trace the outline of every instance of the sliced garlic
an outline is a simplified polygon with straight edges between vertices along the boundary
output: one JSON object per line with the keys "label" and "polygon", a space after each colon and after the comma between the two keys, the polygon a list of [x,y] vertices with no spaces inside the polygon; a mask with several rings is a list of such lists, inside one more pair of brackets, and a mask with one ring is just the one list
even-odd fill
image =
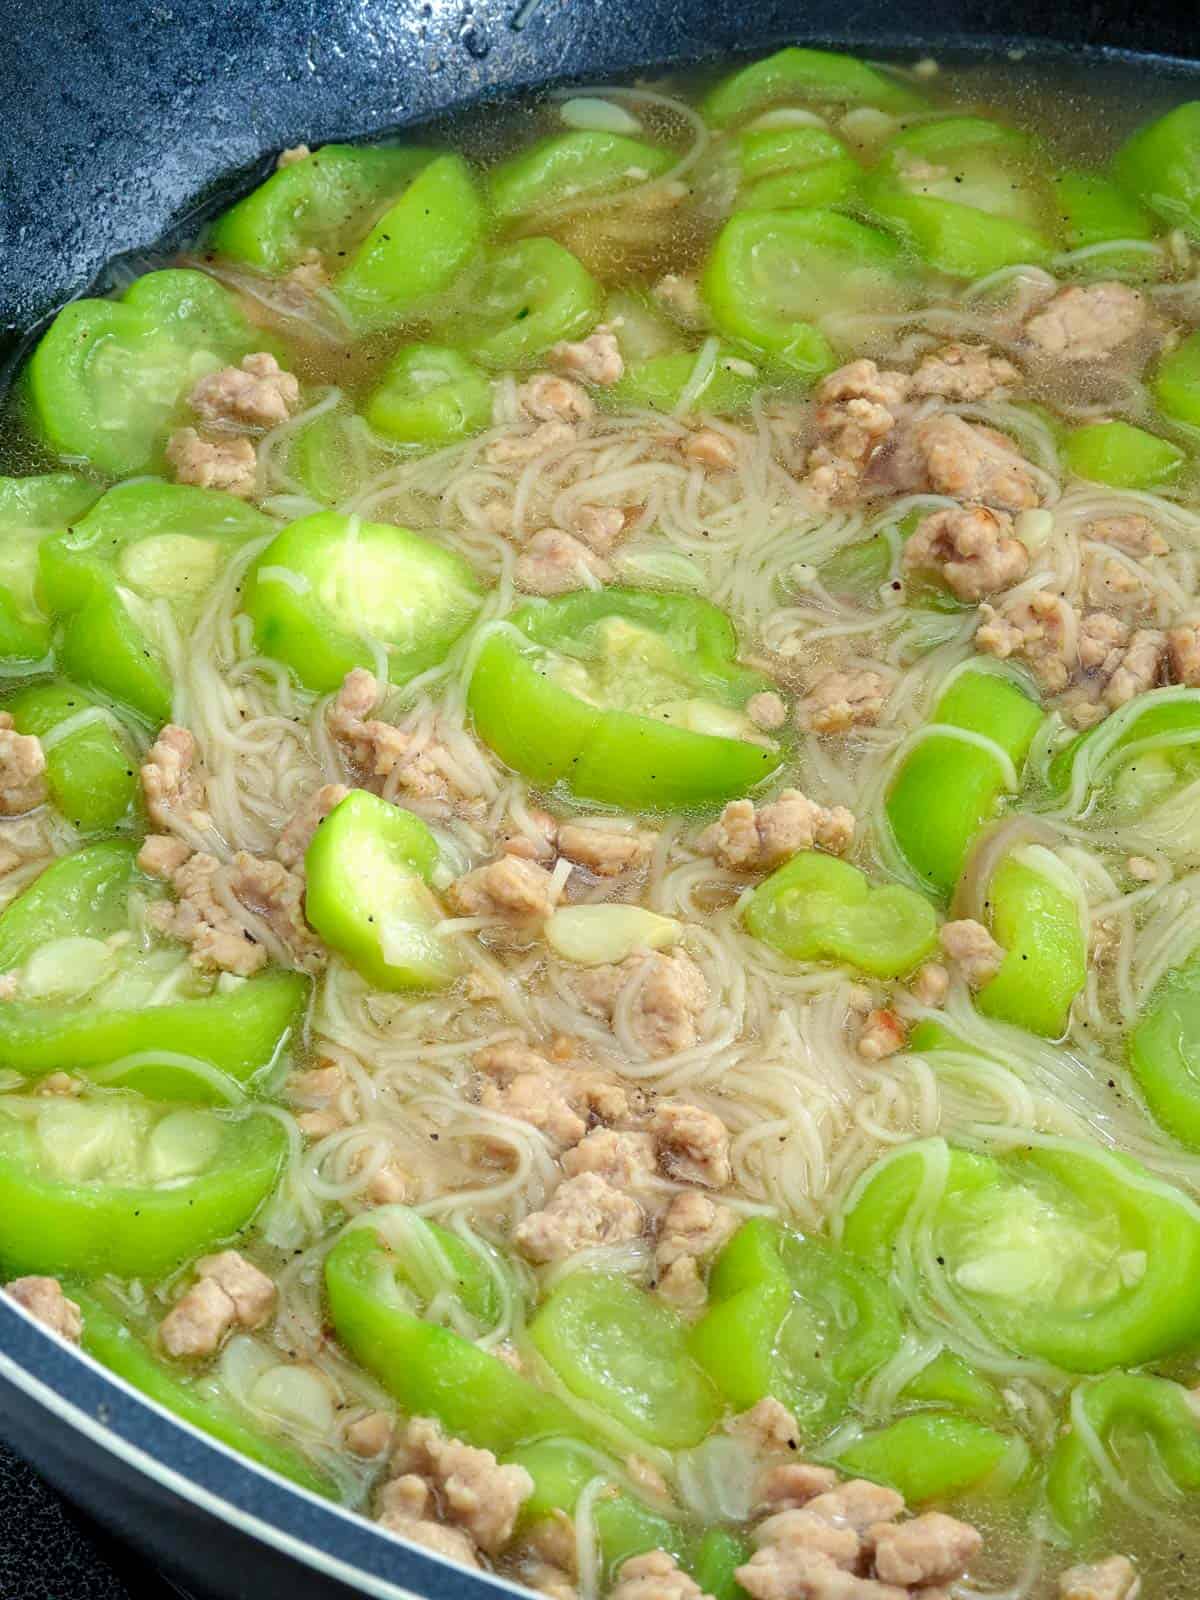
{"label": "sliced garlic", "polygon": [[641,124],[628,110],[613,101],[597,97],[582,96],[565,100],[560,107],[560,116],[568,126],[583,130],[605,132],[622,135],[638,135],[642,130]]}
{"label": "sliced garlic", "polygon": [[855,108],[844,115],[838,125],[838,131],[858,153],[873,153],[896,131],[898,124],[894,118],[875,108],[863,106]]}
{"label": "sliced garlic", "polygon": [[775,129],[802,126],[812,126],[823,128],[828,126],[826,119],[811,111],[800,107],[781,106],[763,113],[746,125],[749,130]]}
{"label": "sliced garlic", "polygon": [[1043,509],[1033,509],[1020,512],[1015,519],[1013,531],[1018,540],[1031,551],[1041,548],[1051,536],[1054,526],[1054,518],[1050,511]]}
{"label": "sliced garlic", "polygon": [[560,908],[549,917],[544,930],[547,943],[561,958],[580,965],[593,966],[619,963],[640,949],[660,949],[678,942],[683,932],[682,925],[675,920],[636,906],[621,904],[587,904]]}

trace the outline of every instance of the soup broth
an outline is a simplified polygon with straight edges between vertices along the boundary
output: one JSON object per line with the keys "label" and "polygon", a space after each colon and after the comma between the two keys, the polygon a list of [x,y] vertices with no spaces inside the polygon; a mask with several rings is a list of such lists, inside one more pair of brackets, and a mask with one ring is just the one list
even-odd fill
{"label": "soup broth", "polygon": [[1200,275],[1200,106],[1181,84],[1109,68],[868,61],[791,48],[763,60],[628,84],[563,87],[372,145],[298,146],[174,258],[114,262],[100,293],[62,309],[17,375],[0,439],[0,1260],[12,1295],[49,1326],[233,1449],[443,1555],[566,1600],[878,1600],[976,1594],[1043,1600],[1181,1600],[1200,1582],[1200,596]]}

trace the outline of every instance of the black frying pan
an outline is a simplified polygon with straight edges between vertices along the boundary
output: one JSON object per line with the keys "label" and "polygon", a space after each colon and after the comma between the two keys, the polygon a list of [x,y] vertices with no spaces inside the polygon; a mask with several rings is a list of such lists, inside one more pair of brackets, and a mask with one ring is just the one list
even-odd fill
{"label": "black frying pan", "polygon": [[[0,0],[0,363],[18,354],[21,332],[94,283],[109,258],[184,237],[232,182],[247,187],[282,146],[368,134],[548,79],[602,80],[638,68],[803,40],[908,57],[931,53],[997,56],[1013,48],[1054,56],[1075,76],[1114,58],[1144,74],[1176,80],[1169,93],[1183,99],[1200,49],[1193,7],[1133,6],[1119,0],[810,0],[344,0]],[[0,1296],[0,1433],[66,1495],[177,1578],[219,1600],[322,1600],[419,1595],[485,1600],[508,1585],[462,1572],[270,1476],[174,1419],[44,1333]]]}

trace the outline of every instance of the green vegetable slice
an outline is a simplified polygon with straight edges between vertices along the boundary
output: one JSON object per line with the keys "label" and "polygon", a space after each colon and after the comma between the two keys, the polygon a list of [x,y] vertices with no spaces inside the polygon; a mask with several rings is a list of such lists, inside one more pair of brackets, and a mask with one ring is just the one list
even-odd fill
{"label": "green vegetable slice", "polygon": [[853,57],[837,53],[788,46],[769,57],[738,70],[710,92],[702,107],[707,120],[717,128],[741,122],[783,102],[804,105],[865,105],[896,114],[922,109],[925,103],[916,91]]}
{"label": "green vegetable slice", "polygon": [[1200,1262],[1200,1212],[1184,1194],[1131,1160],[1061,1140],[1043,1140],[995,1157],[970,1153],[934,1139],[910,1146],[872,1167],[851,1194],[843,1220],[842,1246],[884,1272],[935,1317],[950,1294],[987,1337],[1019,1355],[1042,1360],[1069,1372],[1092,1372],[1154,1360],[1191,1345],[1200,1333],[1200,1303],[1178,1291]]}
{"label": "green vegetable slice", "polygon": [[263,652],[284,662],[307,687],[319,692],[334,691],[354,667],[375,667],[377,659],[372,643],[386,651],[391,681],[401,683],[442,660],[479,608],[480,590],[466,560],[409,529],[324,511],[290,524],[259,556],[249,576],[244,602]]}
{"label": "green vegetable slice", "polygon": [[182,402],[201,376],[263,347],[263,334],[246,320],[235,297],[203,273],[187,269],[165,269],[138,278],[118,300],[81,299],[61,310],[35,350],[25,374],[33,424],[51,450],[67,459],[81,460],[116,478],[160,467],[168,434],[182,415]]}
{"label": "green vegetable slice", "polygon": [[703,275],[702,290],[717,328],[728,337],[742,341],[802,377],[816,378],[836,366],[834,346],[818,324],[828,314],[891,312],[911,301],[911,286],[903,274],[901,251],[885,233],[830,211],[774,210],[736,213],[719,233]]}
{"label": "green vegetable slice", "polygon": [[539,1352],[571,1392],[646,1441],[672,1450],[698,1444],[720,1415],[716,1390],[688,1352],[685,1321],[623,1276],[575,1272],[554,1288],[529,1325],[528,1335]]}
{"label": "green vegetable slice", "polygon": [[1128,1038],[1128,1049],[1131,1068],[1152,1115],[1175,1138],[1192,1150],[1200,1150],[1200,963],[1193,959],[1168,973]]}
{"label": "green vegetable slice", "polygon": [[370,395],[363,410],[367,422],[380,433],[404,443],[432,449],[470,436],[490,426],[492,419],[492,383],[485,373],[456,350],[440,346],[417,344],[402,347],[385,369],[378,387]]}
{"label": "green vegetable slice", "polygon": [[771,875],[754,892],[743,912],[749,932],[790,958],[799,961],[842,960],[876,977],[898,977],[913,970],[937,944],[937,918],[931,903],[913,890],[897,883],[873,886],[865,874],[845,861],[813,851],[800,852]]}
{"label": "green vegetable slice", "polygon": [[1200,238],[1200,101],[1191,101],[1179,106],[1132,135],[1119,150],[1111,166],[1116,183],[1171,227],[1181,228],[1193,238]]}
{"label": "green vegetable slice", "polygon": [[0,1101],[0,1257],[9,1273],[80,1274],[112,1273],[120,1277],[161,1277],[215,1243],[234,1237],[250,1220],[276,1184],[288,1143],[282,1125],[269,1115],[159,1105],[125,1092],[95,1092],[80,1096],[4,1096]]}
{"label": "green vegetable slice", "polygon": [[445,914],[427,884],[438,859],[438,845],[424,822],[413,813],[356,789],[335,808],[319,827],[306,856],[306,914],[314,929],[376,987],[391,990],[441,986],[452,980],[459,968],[452,948],[436,931]]}
{"label": "green vegetable slice", "polygon": [[958,675],[934,708],[927,730],[903,758],[887,794],[886,811],[895,844],[908,864],[929,887],[947,896],[959,879],[973,841],[984,824],[993,817],[1007,786],[1005,756],[1019,774],[1043,715],[1037,703],[1015,680],[976,668]]}
{"label": "green vegetable slice", "polygon": [[497,166],[490,175],[490,195],[493,214],[503,222],[543,211],[568,200],[575,201],[615,192],[663,174],[676,160],[671,151],[625,135],[592,130],[575,130],[548,138]]}
{"label": "green vegetable slice", "polygon": [[1183,451],[1169,441],[1140,428],[1119,420],[1089,424],[1072,430],[1066,437],[1064,451],[1066,466],[1077,476],[1123,489],[1152,490],[1166,488],[1180,477],[1187,459]]}
{"label": "green vegetable slice", "polygon": [[444,333],[485,367],[504,370],[528,365],[556,341],[580,338],[599,320],[603,299],[601,287],[574,255],[553,239],[535,236],[493,251],[465,288],[465,297],[445,325]]}
{"label": "green vegetable slice", "polygon": [[522,609],[510,619],[513,628],[489,637],[479,654],[467,698],[477,732],[503,760],[540,786],[562,783],[576,795],[634,809],[667,810],[712,805],[745,791],[777,769],[780,757],[776,745],[758,742],[743,709],[751,695],[768,686],[763,678],[736,665],[736,639],[728,619],[710,603],[686,596],[610,588]]}
{"label": "green vegetable slice", "polygon": [[109,709],[80,687],[63,680],[27,688],[7,703],[17,733],[38,736],[44,743],[47,787],[52,801],[68,821],[83,833],[109,831],[129,817],[137,797],[137,760],[127,731]]}
{"label": "green vegetable slice", "polygon": [[213,249],[278,276],[301,263],[311,250],[331,256],[360,242],[381,207],[387,205],[433,157],[432,151],[402,146],[355,146],[332,144],[274,171],[269,178],[219,218],[210,231],[209,242]]}
{"label": "green vegetable slice", "polygon": [[977,1003],[983,1013],[1053,1039],[1061,1037],[1067,1029],[1072,1001],[1085,985],[1087,974],[1087,939],[1081,915],[1082,890],[1071,872],[1042,846],[1029,846],[1011,853],[994,870],[987,888],[992,934],[1006,951],[998,973],[979,992]]}
{"label": "green vegetable slice", "polygon": [[334,284],[339,299],[359,331],[380,327],[415,315],[449,287],[479,251],[484,231],[484,208],[469,166],[457,155],[441,155],[426,164],[397,201],[379,218]]}
{"label": "green vegetable slice", "polygon": [[374,1375],[409,1414],[437,1416],[451,1434],[502,1454],[547,1436],[572,1436],[578,1432],[571,1412],[555,1397],[533,1385],[496,1356],[450,1329],[414,1314],[407,1299],[397,1288],[397,1254],[374,1228],[358,1226],[344,1232],[325,1260],[325,1282],[331,1318],[338,1338],[349,1353]]}
{"label": "green vegetable slice", "polygon": [[948,1412],[928,1411],[904,1417],[882,1429],[864,1435],[838,1456],[838,1465],[846,1474],[883,1483],[899,1491],[911,1507],[951,1499],[970,1492],[1007,1493],[1030,1467],[1030,1449],[1018,1436],[1008,1435],[971,1418]]}

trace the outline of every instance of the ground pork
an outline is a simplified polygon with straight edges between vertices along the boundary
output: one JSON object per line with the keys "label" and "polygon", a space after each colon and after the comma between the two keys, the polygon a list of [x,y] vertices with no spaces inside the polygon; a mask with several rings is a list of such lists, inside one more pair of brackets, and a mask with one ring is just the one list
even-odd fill
{"label": "ground pork", "polygon": [[394,1429],[393,1420],[388,1413],[381,1411],[369,1411],[346,1426],[343,1433],[343,1440],[347,1449],[353,1454],[364,1459],[377,1457],[390,1447]]}
{"label": "ground pork", "polygon": [[701,429],[688,434],[682,443],[681,448],[684,460],[689,465],[720,473],[733,471],[737,465],[738,455],[736,443],[728,436],[713,429]]}
{"label": "ground pork", "polygon": [[463,1529],[449,1526],[437,1520],[434,1494],[429,1484],[417,1474],[404,1474],[385,1483],[380,1490],[376,1502],[376,1521],[380,1527],[469,1568],[479,1567],[478,1553],[473,1540]]}
{"label": "ground pork", "polygon": [[922,1587],[953,1582],[963,1577],[968,1566],[982,1547],[982,1537],[974,1527],[938,1511],[932,1511],[900,1523],[887,1521],[868,1528],[868,1540],[873,1544],[875,1573],[883,1580],[901,1585]]}
{"label": "ground pork", "polygon": [[618,382],[624,373],[624,363],[616,335],[608,326],[601,325],[586,339],[575,342],[560,342],[552,346],[547,357],[550,365],[567,377],[602,386],[610,386]]}
{"label": "ground pork", "polygon": [[512,1041],[483,1048],[475,1057],[477,1100],[482,1107],[525,1120],[563,1148],[578,1144],[594,1122],[613,1122],[630,1116],[632,1108],[628,1094],[615,1079],[586,1068],[565,1067],[524,1046]]}
{"label": "ground pork", "polygon": [[219,886],[225,879],[221,861],[206,852],[195,852],[171,872],[171,881],[178,897],[176,901],[155,901],[147,909],[147,920],[158,933],[191,946],[190,961],[201,970],[226,972],[247,978],[267,965],[267,952],[220,896]]}
{"label": "ground pork", "polygon": [[1166,636],[1171,682],[1193,687],[1200,687],[1200,622],[1185,622],[1168,629]]}
{"label": "ground pork", "polygon": [[445,891],[445,899],[452,910],[460,916],[497,918],[514,925],[523,925],[543,919],[551,913],[559,897],[552,873],[538,864],[509,853],[452,881]]}
{"label": "ground pork", "polygon": [[818,846],[836,854],[842,854],[853,840],[856,820],[845,807],[828,808],[818,805],[796,789],[785,789],[776,800],[759,807],[749,799],[727,803],[719,819],[700,835],[696,847],[729,871],[751,872],[771,870],[795,854]]}
{"label": "ground pork", "polygon": [[[782,1403],[772,1396],[766,1396],[749,1409],[726,1419],[722,1425],[726,1432],[743,1440],[759,1453],[791,1451],[797,1447],[799,1432],[795,1417]],[[823,1475],[820,1489],[814,1493],[835,1487],[838,1481],[837,1475],[832,1469],[820,1468],[815,1470]]]}
{"label": "ground pork", "polygon": [[46,1328],[72,1343],[78,1344],[82,1335],[83,1321],[80,1306],[66,1296],[57,1278],[42,1276],[25,1276],[10,1281],[4,1285],[4,1292]]}
{"label": "ground pork", "polygon": [[1102,694],[1103,704],[1113,711],[1153,687],[1159,679],[1168,651],[1168,636],[1158,629],[1138,629],[1133,632],[1123,650],[1120,660],[1107,678]]}
{"label": "ground pork", "polygon": [[953,343],[923,356],[912,378],[908,392],[913,398],[936,397],[955,403],[975,402],[987,398],[998,388],[1012,386],[1020,381],[1020,373],[1010,361],[991,352],[986,346]]}
{"label": "ground pork", "polygon": [[672,273],[665,275],[655,283],[651,291],[658,304],[680,325],[690,330],[698,330],[708,326],[709,318],[696,278]]}
{"label": "ground pork", "polygon": [[262,919],[285,948],[294,966],[301,970],[315,972],[324,967],[327,957],[324,946],[309,927],[304,914],[304,878],[278,861],[258,857],[240,850],[234,857],[229,870],[230,890],[240,903]]}
{"label": "ground pork", "polygon": [[626,531],[629,515],[626,510],[616,506],[586,504],[576,509],[571,518],[571,531],[594,554],[604,556],[610,553]]}
{"label": "ground pork", "polygon": [[171,434],[166,447],[166,457],[177,483],[224,491],[240,498],[249,498],[255,493],[257,479],[257,456],[253,442],[247,437],[227,437],[216,440],[205,439],[193,427],[182,427]]}
{"label": "ground pork", "polygon": [[936,962],[927,962],[919,968],[911,984],[911,992],[914,998],[920,1005],[928,1007],[939,1007],[944,1001],[949,989],[949,974],[945,966]]}
{"label": "ground pork", "polygon": [[621,1567],[617,1582],[610,1591],[609,1600],[709,1600],[694,1580],[680,1569],[674,1557],[661,1549],[626,1560]]}
{"label": "ground pork", "polygon": [[525,415],[536,421],[575,424],[592,416],[594,408],[592,401],[584,388],[578,383],[551,373],[538,373],[520,386],[517,392],[518,404]]}
{"label": "ground pork", "polygon": [[1062,596],[1043,589],[1025,597],[1004,602],[996,609],[985,602],[980,608],[980,621],[974,636],[975,649],[1000,659],[1016,658],[1027,665],[1047,694],[1061,693],[1070,682],[1077,659],[1076,639],[1078,619],[1074,609]]}
{"label": "ground pork", "polygon": [[805,485],[818,500],[827,504],[852,498],[872,457],[892,434],[911,382],[907,374],[879,369],[875,362],[863,359],[849,363],[828,376],[817,389],[815,417],[818,441],[808,455]]}
{"label": "ground pork", "polygon": [[557,828],[557,849],[561,856],[600,877],[615,877],[644,865],[653,851],[657,838],[656,833],[646,830],[628,830],[617,827],[566,822]]}
{"label": "ground pork", "polygon": [[510,1541],[521,1507],[533,1491],[533,1480],[524,1468],[514,1464],[501,1466],[491,1452],[445,1436],[438,1421],[417,1417],[410,1420],[393,1453],[392,1472],[401,1476],[416,1475],[426,1480],[435,1489],[446,1519],[461,1528],[481,1551],[494,1556]]}
{"label": "ground pork", "polygon": [[916,424],[913,436],[932,490],[959,500],[1013,513],[1039,505],[1039,495],[1030,464],[1018,453],[1010,440],[996,430],[966,421],[951,413],[937,413]]}
{"label": "ground pork", "polygon": [[1158,532],[1148,517],[1140,514],[1126,514],[1091,520],[1082,530],[1083,537],[1107,544],[1137,558],[1157,556],[1168,553],[1169,549],[1167,542]]}
{"label": "ground pork", "polygon": [[313,153],[309,145],[302,143],[296,146],[286,148],[280,152],[276,160],[276,167],[279,171],[306,159]]}
{"label": "ground pork", "polygon": [[902,1018],[891,1008],[875,1008],[867,1014],[857,1038],[856,1047],[858,1054],[866,1060],[876,1061],[887,1058],[903,1049],[907,1042],[907,1028]]}
{"label": "ground pork", "polygon": [[141,768],[140,777],[149,816],[154,824],[169,832],[175,823],[181,822],[194,829],[203,830],[211,826],[211,818],[206,808],[206,781],[196,762],[196,741],[188,729],[168,723],[161,731]]}
{"label": "ground pork", "polygon": [[944,580],[958,598],[971,603],[1012,586],[1023,578],[1030,562],[1027,547],[1013,533],[1013,519],[1005,512],[992,510],[984,506],[974,505],[942,509],[924,517],[904,546],[903,561],[906,570],[931,573]]}
{"label": "ground pork", "polygon": [[585,1009],[612,1023],[628,986],[637,985],[628,1014],[632,1037],[648,1056],[661,1057],[694,1047],[699,1037],[699,1021],[710,999],[704,973],[687,954],[679,950],[668,953],[638,953],[615,965],[600,966],[580,973],[574,978],[575,989]]}
{"label": "ground pork", "polygon": [[1116,1555],[1094,1564],[1082,1564],[1071,1567],[1059,1577],[1059,1600],[1138,1600],[1141,1590],[1141,1582],[1132,1562],[1124,1555]]}
{"label": "ground pork", "polygon": [[716,1114],[686,1102],[667,1102],[656,1106],[650,1125],[660,1165],[666,1174],[677,1181],[719,1189],[729,1185],[732,1175],[729,1150],[729,1130]]}
{"label": "ground pork", "polygon": [[583,1173],[560,1184],[545,1209],[530,1214],[514,1229],[513,1240],[528,1260],[540,1263],[567,1259],[581,1250],[626,1242],[639,1236],[645,1224],[642,1209],[634,1199],[616,1189],[595,1173]]}
{"label": "ground pork", "polygon": [[268,352],[256,352],[244,357],[239,367],[229,366],[202,377],[190,392],[188,403],[202,421],[213,423],[231,423],[260,428],[270,428],[285,421],[299,407],[300,383],[293,374],[281,369],[275,357]]}
{"label": "ground pork", "polygon": [[972,989],[981,988],[997,974],[1006,954],[985,926],[973,919],[963,919],[944,923],[939,932],[941,947]]}
{"label": "ground pork", "polygon": [[798,704],[796,713],[799,726],[809,731],[825,735],[841,734],[861,726],[872,726],[877,723],[888,698],[888,686],[882,675],[870,670],[859,669],[850,671],[831,670],[816,680]]}
{"label": "ground pork", "polygon": [[1147,320],[1147,306],[1143,294],[1121,283],[1108,282],[1064,288],[1042,309],[1030,318],[1025,327],[1026,338],[1043,355],[1066,362],[1104,360],[1143,330]]}
{"label": "ground pork", "polygon": [[592,1131],[572,1149],[566,1151],[563,1157],[563,1167],[568,1176],[575,1177],[586,1174],[597,1176],[621,1191],[643,1190],[657,1174],[658,1156],[655,1139],[650,1132],[601,1128]]}
{"label": "ground pork", "polygon": [[529,432],[506,432],[489,443],[484,452],[487,463],[494,466],[524,465],[547,452],[575,442],[577,436],[574,426],[560,420],[543,422]]}
{"label": "ground pork", "polygon": [[556,596],[610,581],[613,575],[611,565],[581,540],[557,528],[546,528],[535,534],[517,557],[514,576],[517,587],[526,592],[547,597]]}
{"label": "ground pork", "polygon": [[773,691],[762,691],[750,697],[746,704],[746,714],[755,726],[765,731],[775,731],[783,727],[787,719],[787,707],[782,697]]}
{"label": "ground pork", "polygon": [[320,824],[351,791],[343,784],[326,784],[318,788],[298,810],[280,833],[275,852],[277,858],[285,867],[302,872],[304,858]]}
{"label": "ground pork", "polygon": [[23,814],[41,805],[46,800],[45,757],[38,737],[16,733],[11,713],[0,710],[0,815],[11,816]]}
{"label": "ground pork", "polygon": [[462,790],[458,766],[448,748],[435,737],[420,743],[395,726],[370,715],[383,697],[377,680],[367,669],[352,669],[326,711],[326,727],[361,784],[376,793],[397,793],[398,802],[437,802],[447,810],[471,807],[475,799]]}
{"label": "ground pork", "polygon": [[235,1326],[251,1331],[265,1325],[274,1311],[277,1291],[272,1280],[235,1251],[229,1250],[196,1261],[197,1281],[178,1300],[159,1325],[159,1339],[167,1353],[176,1358],[212,1355]]}
{"label": "ground pork", "polygon": [[705,1288],[700,1271],[701,1263],[716,1253],[737,1228],[740,1220],[736,1213],[693,1189],[674,1197],[661,1224],[655,1248],[655,1271],[658,1293],[671,1304],[687,1307],[699,1305],[705,1299]]}

